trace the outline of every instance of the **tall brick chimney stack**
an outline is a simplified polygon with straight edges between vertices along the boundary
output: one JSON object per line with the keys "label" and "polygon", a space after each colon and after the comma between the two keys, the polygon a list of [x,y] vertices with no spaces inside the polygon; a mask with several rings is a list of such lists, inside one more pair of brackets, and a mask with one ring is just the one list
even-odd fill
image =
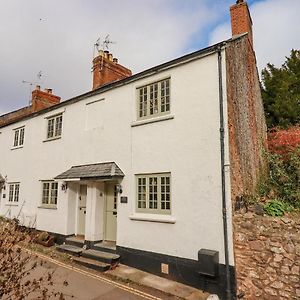
{"label": "tall brick chimney stack", "polygon": [[56,104],[60,103],[61,97],[52,94],[52,89],[50,89],[48,88],[43,91],[42,92],[39,85],[37,85],[35,89],[35,90],[32,91],[32,112],[35,112],[51,106]]}
{"label": "tall brick chimney stack", "polygon": [[253,50],[253,40],[252,25],[252,21],[247,2],[243,0],[237,0],[235,5],[230,6],[231,20],[232,36],[238,35],[244,33],[248,33],[248,38]]}
{"label": "tall brick chimney stack", "polygon": [[118,63],[118,59],[113,57],[113,55],[107,51],[100,50],[98,56],[93,59],[93,90],[103,85],[131,76],[132,74],[131,70],[128,69]]}

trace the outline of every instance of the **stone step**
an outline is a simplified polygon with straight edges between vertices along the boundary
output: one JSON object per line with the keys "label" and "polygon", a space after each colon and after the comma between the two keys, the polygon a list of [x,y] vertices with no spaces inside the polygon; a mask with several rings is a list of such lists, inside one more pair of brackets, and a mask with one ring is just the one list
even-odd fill
{"label": "stone step", "polygon": [[58,251],[63,252],[76,256],[80,256],[82,253],[83,249],[79,247],[71,245],[65,244],[63,244],[56,247],[56,248]]}
{"label": "stone step", "polygon": [[65,242],[66,244],[76,246],[82,248],[84,245],[84,239],[80,239],[74,236],[73,236],[66,238]]}
{"label": "stone step", "polygon": [[119,262],[120,256],[116,254],[106,252],[90,249],[86,250],[83,250],[81,254],[81,256],[87,258],[110,264],[115,264]]}
{"label": "stone step", "polygon": [[115,243],[108,242],[104,241],[105,242],[100,242],[93,245],[92,249],[100,251],[107,252],[111,253],[116,254],[116,247]]}
{"label": "stone step", "polygon": [[88,268],[93,269],[97,271],[104,272],[110,269],[111,267],[111,265],[102,262],[87,258],[83,257],[75,257],[74,256],[73,261]]}

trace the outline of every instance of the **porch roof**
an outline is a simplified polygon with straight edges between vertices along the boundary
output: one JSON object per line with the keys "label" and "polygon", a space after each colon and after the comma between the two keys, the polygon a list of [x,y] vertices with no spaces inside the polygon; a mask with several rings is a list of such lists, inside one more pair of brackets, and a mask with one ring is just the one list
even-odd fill
{"label": "porch roof", "polygon": [[55,177],[54,179],[64,179],[62,180],[73,179],[91,180],[100,179],[109,179],[119,177],[124,177],[124,173],[122,171],[117,165],[115,162],[105,162],[103,163],[90,164],[86,165],[73,166],[68,170]]}

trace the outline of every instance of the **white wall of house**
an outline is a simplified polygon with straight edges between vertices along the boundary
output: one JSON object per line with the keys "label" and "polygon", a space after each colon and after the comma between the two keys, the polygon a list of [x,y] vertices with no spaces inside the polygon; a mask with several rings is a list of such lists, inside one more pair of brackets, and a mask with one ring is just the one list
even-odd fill
{"label": "white wall of house", "polygon": [[[36,216],[36,228],[64,234],[75,234],[76,196],[78,192],[74,183],[70,185],[67,192],[59,190],[57,209],[49,209],[41,208],[42,180],[51,179],[75,165],[113,161],[121,168],[125,175],[122,182],[123,192],[122,196],[128,196],[128,204],[118,204],[117,231],[117,245],[127,247],[193,259],[197,259],[198,250],[205,248],[220,251],[220,262],[224,263],[220,154],[218,74],[217,55],[213,54],[191,62],[167,70],[82,100],[0,129],[0,173],[7,178],[7,182],[20,182],[20,199],[18,205],[11,207],[11,215],[17,215],[23,205],[21,214],[26,220]],[[140,214],[136,212],[136,197],[135,174],[146,173],[161,173],[170,171],[172,195],[171,215]],[[171,119],[137,126],[136,87],[170,77],[171,91]],[[46,131],[47,117],[63,112],[63,129],[61,139],[46,141]],[[25,124],[25,142],[23,148],[12,150],[13,138],[13,129]],[[85,232],[96,240],[102,236],[104,229],[99,226],[94,232]],[[8,210],[7,199],[1,198],[0,211],[3,216]],[[99,184],[87,191],[98,195],[103,186]],[[99,212],[102,208],[101,199],[97,199],[93,207]],[[86,211],[90,222],[94,217],[101,218],[101,214],[93,215],[94,211]],[[227,190],[230,197],[230,187],[228,181]],[[223,60],[223,71],[225,77],[225,64]],[[228,144],[226,150],[228,160]],[[231,265],[233,263],[231,249]],[[226,81],[224,76],[224,90]]]}

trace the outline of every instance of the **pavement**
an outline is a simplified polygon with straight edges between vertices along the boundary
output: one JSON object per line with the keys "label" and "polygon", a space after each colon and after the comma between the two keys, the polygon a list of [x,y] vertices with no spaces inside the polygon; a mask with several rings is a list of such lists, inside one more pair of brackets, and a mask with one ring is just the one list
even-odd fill
{"label": "pavement", "polygon": [[170,280],[148,273],[142,271],[134,268],[119,264],[118,267],[113,270],[106,271],[105,274],[117,279],[128,280],[132,282],[138,283],[140,285],[152,288],[165,293],[180,298],[178,299],[195,300],[206,300],[210,295],[207,293],[186,285]]}
{"label": "pavement", "polygon": [[[62,293],[65,297],[61,299],[92,300],[139,300],[143,299],[154,300],[177,300],[181,299],[192,300],[202,300],[211,299],[209,294],[183,284],[153,275],[134,268],[119,264],[115,269],[100,273],[75,264],[70,260],[60,260],[55,254],[55,259],[43,254],[35,252],[27,251],[33,255],[37,255],[36,259],[44,261],[43,265],[38,264],[38,268],[29,276],[33,278],[39,277],[42,274],[53,273],[53,285],[47,288],[54,293],[58,294]],[[25,299],[37,299],[37,295],[32,294]],[[59,299],[54,296],[49,299]]]}

